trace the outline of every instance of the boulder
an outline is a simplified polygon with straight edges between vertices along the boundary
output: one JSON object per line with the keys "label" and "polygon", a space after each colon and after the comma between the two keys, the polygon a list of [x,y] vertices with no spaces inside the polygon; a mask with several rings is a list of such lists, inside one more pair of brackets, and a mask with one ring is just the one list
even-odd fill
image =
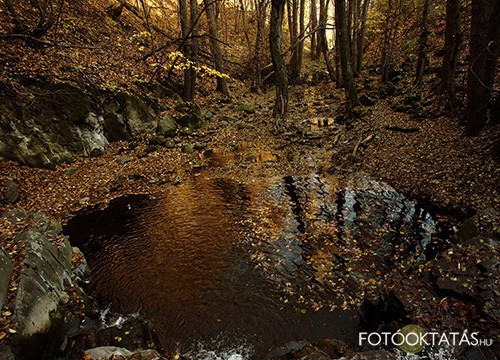
{"label": "boulder", "polygon": [[119,92],[106,102],[104,106],[104,126],[106,133],[106,137],[111,141],[126,140],[137,136],[144,133],[151,133],[155,132],[157,126],[157,122],[154,111],[139,98],[139,97],[122,92]]}
{"label": "boulder", "polygon": [[9,179],[8,178],[5,182],[5,194],[4,199],[5,203],[9,204],[13,204],[17,202],[19,198],[19,186],[13,180]]}
{"label": "boulder", "polygon": [[180,113],[180,115],[176,116],[175,120],[180,126],[189,128],[190,129],[197,129],[202,127],[204,123],[204,120],[202,115],[201,110],[197,105],[191,102],[186,102],[178,104],[174,109]]}
{"label": "boulder", "polygon": [[4,252],[4,250],[0,248],[0,309],[1,309],[5,301],[9,287],[10,281],[12,275],[13,269],[12,263],[8,254]]}
{"label": "boulder", "polygon": [[176,135],[177,129],[177,124],[174,119],[170,115],[166,114],[159,120],[157,129],[156,131],[158,135],[165,137],[173,137]]}
{"label": "boulder", "polygon": [[0,99],[0,155],[4,157],[30,166],[52,168],[59,163],[69,161],[76,155],[89,156],[92,152],[103,151],[107,146],[108,142],[104,135],[103,128],[104,119],[92,112],[90,99],[82,90],[72,84],[62,83],[60,84],[38,84],[34,86],[33,93],[34,100],[30,106],[26,107],[15,97],[5,96]]}
{"label": "boulder", "polygon": [[42,216],[34,216],[38,223],[33,227],[23,231],[16,236],[15,241],[27,251],[26,257],[22,265],[17,293],[14,303],[18,335],[27,338],[34,335],[47,333],[60,314],[59,305],[61,295],[66,287],[71,281],[71,267],[72,249],[66,237],[58,247],[48,240],[56,234],[60,235],[60,224],[53,222]]}
{"label": "boulder", "polygon": [[107,360],[114,356],[120,356],[127,357],[133,354],[132,352],[124,348],[117,347],[111,346],[103,346],[87,350],[85,352],[86,359],[97,360]]}

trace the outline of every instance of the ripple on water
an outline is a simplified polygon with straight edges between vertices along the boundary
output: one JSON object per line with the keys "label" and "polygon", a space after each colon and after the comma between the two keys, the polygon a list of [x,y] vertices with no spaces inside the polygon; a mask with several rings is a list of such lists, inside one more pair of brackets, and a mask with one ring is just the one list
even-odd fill
{"label": "ripple on water", "polygon": [[[140,195],[122,197],[115,200],[104,210],[88,209],[71,219],[65,229],[73,244],[79,246],[85,254],[92,272],[92,281],[102,302],[106,304],[112,303],[114,312],[139,313],[150,320],[165,349],[186,354],[193,359],[240,359],[259,358],[270,348],[292,340],[332,338],[354,343],[357,339],[359,319],[356,310],[346,311],[336,310],[356,288],[348,272],[353,269],[366,277],[373,275],[363,262],[355,263],[354,255],[363,250],[381,258],[401,246],[404,253],[424,247],[433,232],[434,222],[428,214],[390,189],[372,184],[364,189],[338,189],[316,175],[309,177],[286,177],[282,179],[261,179],[258,183],[244,184],[228,179],[205,179],[199,177],[175,187],[168,188],[156,198]],[[409,233],[405,238],[398,233]]]}

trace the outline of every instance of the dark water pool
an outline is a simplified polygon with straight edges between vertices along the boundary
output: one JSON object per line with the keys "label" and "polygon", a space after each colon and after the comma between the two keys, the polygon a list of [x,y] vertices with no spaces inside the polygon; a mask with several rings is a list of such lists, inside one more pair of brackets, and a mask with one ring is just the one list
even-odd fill
{"label": "dark water pool", "polygon": [[86,256],[92,273],[91,280],[103,305],[123,314],[139,312],[143,318],[150,319],[164,349],[190,355],[192,359],[201,358],[213,350],[213,359],[261,358],[271,348],[292,340],[334,338],[356,344],[359,328],[358,305],[364,291],[363,284],[367,279],[383,277],[396,262],[409,258],[413,261],[424,261],[432,246],[436,247],[436,221],[425,211],[387,187],[369,181],[355,188],[342,188],[334,182],[313,175],[309,177],[287,177],[244,183],[222,178],[208,179],[198,177],[155,196],[133,195],[115,199],[103,210],[87,209],[74,216],[64,228],[73,245],[80,247]]}

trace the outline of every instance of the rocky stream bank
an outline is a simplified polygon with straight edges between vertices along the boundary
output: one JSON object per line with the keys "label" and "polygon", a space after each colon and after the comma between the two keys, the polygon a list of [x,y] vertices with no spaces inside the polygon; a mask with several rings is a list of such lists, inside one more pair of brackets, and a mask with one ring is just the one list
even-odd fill
{"label": "rocky stream bank", "polygon": [[[305,176],[311,173],[338,174],[347,183],[360,174],[388,182],[411,199],[415,198],[437,218],[444,219],[431,235],[441,234],[445,239],[424,249],[431,254],[423,260],[400,263],[400,268],[394,267],[394,260],[379,254],[367,279],[371,290],[352,304],[361,317],[360,330],[395,331],[409,322],[438,331],[461,330],[479,331],[484,338],[496,338],[500,314],[498,310],[498,243],[500,239],[497,190],[492,184],[498,170],[493,159],[478,160],[479,154],[471,154],[455,140],[459,133],[452,132],[451,138],[438,139],[439,131],[431,131],[433,147],[441,141],[452,143],[451,152],[478,168],[466,179],[458,179],[466,168],[435,170],[429,160],[433,156],[445,161],[448,155],[428,154],[417,146],[428,124],[396,116],[391,112],[385,118],[394,127],[420,129],[402,139],[382,123],[374,127],[375,117],[388,110],[375,107],[374,114],[352,131],[339,124],[315,128],[310,115],[315,111],[321,114],[324,102],[338,95],[326,93],[317,104],[297,103],[287,124],[276,134],[269,116],[269,101],[256,95],[231,104],[215,97],[209,98],[204,112],[194,105],[181,104],[160,108],[136,96],[123,93],[109,93],[93,96],[71,84],[37,84],[29,107],[11,98],[2,99],[0,117],[0,155],[30,167],[9,161],[0,163],[3,200],[0,263],[0,302],[2,306],[0,333],[0,359],[115,359],[196,358],[165,351],[159,343],[151,322],[145,319],[106,312],[98,302],[85,256],[63,232],[62,227],[78,210],[93,205],[104,208],[115,198],[131,193],[154,194],[178,187],[194,178],[230,178],[240,183],[256,178]],[[335,339],[295,339],[268,351],[267,359],[390,359],[399,357],[392,349],[362,349]],[[498,352],[497,341],[494,347],[479,350],[475,348],[456,349],[452,359],[492,359]],[[382,153],[392,151],[405,160],[386,173],[377,169],[387,162]],[[359,270],[343,265],[342,276],[348,273],[354,280],[345,284],[352,289],[360,286]],[[471,204],[453,192],[474,193]],[[312,263],[312,278],[320,279],[321,269]],[[347,216],[350,204],[343,202],[338,212]],[[429,175],[423,179],[414,178],[424,170]],[[335,261],[346,262],[340,251]],[[360,250],[373,250],[367,242]],[[483,179],[483,187],[471,188]],[[412,158],[412,154],[422,154],[423,158]]]}

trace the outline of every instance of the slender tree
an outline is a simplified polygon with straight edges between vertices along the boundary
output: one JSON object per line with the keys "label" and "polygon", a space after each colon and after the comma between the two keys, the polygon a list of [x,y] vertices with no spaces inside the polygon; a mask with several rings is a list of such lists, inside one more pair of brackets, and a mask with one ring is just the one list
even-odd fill
{"label": "slender tree", "polygon": [[286,68],[281,48],[282,36],[282,26],[284,14],[285,0],[271,0],[271,7],[270,30],[269,38],[270,44],[270,49],[275,77],[276,89],[275,106],[274,104],[273,116],[278,119],[286,117],[286,115],[288,104],[288,81]]}
{"label": "slender tree", "polygon": [[253,55],[254,87],[255,89],[259,89],[262,83],[262,70],[263,66],[262,62],[265,45],[265,34],[264,34],[267,17],[267,9],[269,2],[268,0],[255,0],[256,13],[257,19],[257,31],[256,35],[254,57]]}
{"label": "slender tree", "polygon": [[366,30],[366,25],[368,14],[370,0],[364,0],[362,8],[360,29],[358,34],[357,41],[355,45],[357,48],[356,55],[357,57],[354,71],[357,75],[361,71],[364,52],[364,42]]}
{"label": "slender tree", "polygon": [[347,118],[351,120],[353,108],[359,105],[359,102],[350,61],[349,50],[349,35],[347,27],[345,0],[335,0],[335,10],[336,30],[338,35],[340,52],[340,59],[344,84],[345,86]]}
{"label": "slender tree", "polygon": [[429,33],[428,26],[429,6],[430,0],[424,0],[423,6],[420,37],[419,40],[419,48],[416,69],[415,83],[418,87],[422,84],[425,67],[427,60],[427,53],[428,31]]}
{"label": "slender tree", "polygon": [[[212,52],[214,63],[215,68],[219,73],[224,73],[224,62],[223,57],[222,50],[220,46],[217,26],[214,8],[212,0],[204,0],[206,14],[208,22],[209,33],[210,37],[210,44]],[[225,78],[217,77],[217,86],[216,90],[225,96],[229,96],[229,92],[227,82]]]}
{"label": "slender tree", "polygon": [[460,22],[461,13],[460,8],[460,0],[446,0],[446,19],[445,40],[444,53],[442,67],[440,93],[446,97],[448,105],[454,114],[456,114],[458,109],[458,100],[455,91],[455,85],[454,81],[457,59],[459,53],[461,41]]}
{"label": "slender tree", "polygon": [[496,62],[498,55],[499,29],[498,23],[499,15],[499,0],[473,0],[472,5],[472,10],[469,67],[467,86],[467,102],[465,116],[468,126],[468,133],[472,135],[478,133],[488,121],[488,105],[491,95],[495,78]]}
{"label": "slender tree", "polygon": [[289,67],[289,80],[292,84],[300,77],[299,60],[298,48],[297,46],[299,34],[298,33],[299,4],[299,0],[287,0],[288,27],[290,36],[291,52]]}
{"label": "slender tree", "polygon": [[310,55],[312,59],[317,59],[319,58],[319,54],[317,50],[318,42],[317,38],[318,40],[317,32],[318,22],[316,0],[311,0],[310,15],[310,21],[312,33],[310,39]]}

